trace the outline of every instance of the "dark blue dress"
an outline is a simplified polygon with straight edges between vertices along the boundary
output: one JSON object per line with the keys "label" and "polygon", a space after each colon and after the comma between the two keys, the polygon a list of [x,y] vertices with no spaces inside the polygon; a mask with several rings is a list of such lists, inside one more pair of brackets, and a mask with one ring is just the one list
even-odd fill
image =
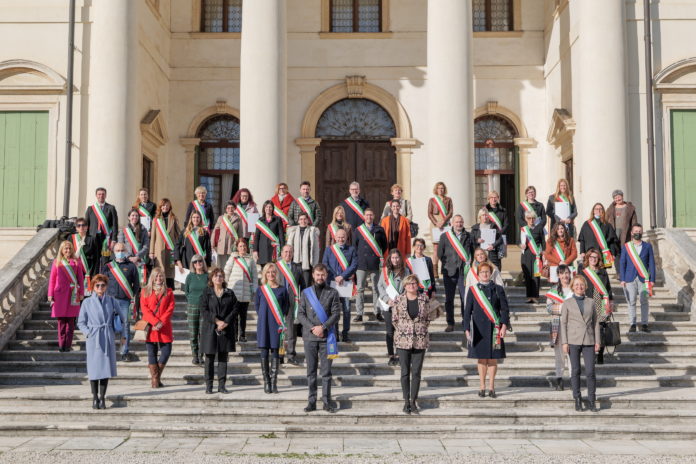
{"label": "dark blue dress", "polygon": [[[504,340],[501,340],[500,349],[493,349],[493,333],[494,325],[488,318],[476,299],[473,291],[468,291],[464,312],[464,330],[470,330],[472,340],[469,346],[468,357],[476,359],[501,359],[506,358]],[[502,324],[510,326],[508,303],[503,287],[492,283],[486,284],[476,284],[489,299]]]}
{"label": "dark blue dress", "polygon": [[[260,286],[259,287],[254,298],[254,302],[257,314],[257,344],[258,348],[267,349],[275,349],[279,348],[279,327],[272,313]],[[290,300],[287,289],[282,286],[272,289],[277,299],[284,316],[287,316],[290,306]]]}

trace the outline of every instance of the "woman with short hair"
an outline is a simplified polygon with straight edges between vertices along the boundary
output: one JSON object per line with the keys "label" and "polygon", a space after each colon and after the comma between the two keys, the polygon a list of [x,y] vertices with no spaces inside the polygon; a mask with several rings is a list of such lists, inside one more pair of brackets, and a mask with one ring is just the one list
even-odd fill
{"label": "woman with short hair", "polygon": [[433,246],[433,252],[432,256],[434,267],[435,279],[439,278],[438,257],[438,252],[439,238],[435,238],[433,231],[434,228],[440,229],[450,225],[450,221],[453,215],[453,203],[451,198],[447,196],[447,188],[444,182],[441,181],[436,183],[433,189],[434,196],[429,199],[427,210],[429,219],[431,223],[431,234]]}
{"label": "woman with short hair", "polygon": [[63,241],[60,246],[57,255],[51,267],[48,288],[48,300],[51,304],[51,317],[58,319],[58,344],[60,352],[72,351],[72,343],[75,325],[75,320],[80,314],[80,304],[84,296],[84,276],[83,267],[75,257],[73,244],[69,241]]}
{"label": "woman with short hair", "polygon": [[488,261],[495,265],[498,270],[501,266],[500,251],[503,245],[502,235],[490,218],[488,210],[485,208],[481,208],[478,213],[478,223],[473,225],[471,229],[471,237],[476,247],[481,247],[484,241],[482,237],[482,230],[488,229],[494,231],[495,237],[494,242],[486,247],[485,250],[488,256]]}
{"label": "woman with short hair", "polygon": [[396,200],[400,202],[400,214],[405,217],[411,222],[412,220],[412,210],[410,202],[408,199],[403,198],[403,189],[400,184],[395,184],[391,186],[390,192],[392,196],[392,199],[387,201],[384,206],[381,218],[388,217],[391,213],[391,201]]}
{"label": "woman with short hair", "polygon": [[190,202],[187,207],[184,224],[184,227],[187,227],[190,219],[193,212],[198,212],[202,221],[202,227],[206,229],[209,233],[211,231],[215,220],[213,206],[207,199],[207,191],[206,187],[199,185],[194,191],[195,199]]}
{"label": "woman with short hair", "polygon": [[234,324],[238,329],[238,342],[247,342],[246,334],[246,328],[248,307],[253,298],[256,293],[258,285],[257,266],[255,261],[249,251],[248,243],[245,238],[240,238],[237,242],[237,251],[228,260],[224,270],[227,280],[227,285],[236,295],[238,308],[237,315],[238,320]]}
{"label": "woman with short hair", "polygon": [[193,256],[189,270],[191,271],[186,277],[183,290],[187,301],[187,321],[192,358],[192,365],[200,365],[202,362],[202,356],[199,357],[200,310],[200,299],[204,291],[208,285],[208,270],[204,258],[198,254]]}
{"label": "woman with short hair", "polygon": [[563,377],[563,373],[565,366],[565,355],[562,349],[562,342],[560,338],[560,325],[561,307],[564,301],[573,295],[571,284],[572,273],[570,267],[562,263],[558,268],[558,283],[550,288],[546,295],[546,306],[547,312],[551,315],[550,330],[550,346],[554,348],[555,366],[555,380],[552,380],[552,385],[556,391],[564,391]]}
{"label": "woman with short hair", "polygon": [[389,360],[387,365],[396,367],[399,363],[399,358],[395,355],[394,348],[394,328],[392,320],[392,308],[396,303],[398,295],[402,294],[404,289],[403,284],[404,278],[410,274],[410,270],[406,267],[403,256],[398,249],[393,249],[389,253],[381,270],[378,285],[377,292],[379,300],[377,304],[381,304],[386,326],[386,343]]}
{"label": "woman with short hair", "polygon": [[521,201],[517,208],[516,216],[519,227],[524,227],[526,224],[526,213],[531,212],[535,213],[535,226],[540,224],[544,227],[547,221],[547,215],[543,204],[536,200],[537,191],[535,187],[530,185],[525,190],[525,200]]}

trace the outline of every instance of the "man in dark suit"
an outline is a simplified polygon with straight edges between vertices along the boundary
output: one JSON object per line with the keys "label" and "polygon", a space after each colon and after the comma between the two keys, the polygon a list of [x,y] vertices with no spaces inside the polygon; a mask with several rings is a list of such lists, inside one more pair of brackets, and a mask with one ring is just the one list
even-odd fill
{"label": "man in dark suit", "polygon": [[[118,218],[116,209],[113,205],[106,203],[107,190],[100,186],[95,192],[97,202],[93,205],[88,207],[85,213],[85,217],[88,227],[88,234],[95,239],[100,246],[108,234],[110,241],[110,250],[117,241],[118,235]],[[105,219],[108,231],[105,231],[98,217],[100,210]]]}
{"label": "man in dark suit", "polygon": [[[317,264],[313,270],[313,275],[314,284],[303,291],[298,312],[298,320],[303,328],[303,335],[309,392],[308,399],[308,404],[304,409],[305,413],[316,410],[317,388],[317,368],[319,364],[322,381],[322,395],[323,409],[333,414],[337,410],[331,403],[331,368],[332,360],[327,357],[327,339],[330,332],[336,330],[335,326],[340,316],[341,308],[338,292],[334,289],[329,287],[327,282],[328,270],[323,264]],[[325,320],[318,315],[308,296],[309,291],[314,292],[326,316]]]}
{"label": "man in dark suit", "polygon": [[[454,329],[454,299],[455,293],[458,288],[462,307],[464,307],[464,301],[466,270],[471,263],[471,259],[473,256],[473,247],[470,235],[464,228],[464,221],[462,215],[455,215],[452,219],[452,230],[441,236],[437,254],[442,266],[442,274],[446,297],[445,302],[445,306],[447,325],[446,332],[452,332]],[[458,251],[463,250],[468,256],[468,261],[465,261]],[[457,241],[453,244],[451,240]],[[460,249],[458,245],[462,245]]]}
{"label": "man in dark suit", "polygon": [[[364,311],[364,295],[366,286],[369,278],[372,285],[374,307],[373,311],[378,321],[384,321],[376,296],[383,253],[387,246],[387,239],[384,229],[379,225],[374,223],[374,213],[372,209],[368,208],[364,210],[365,218],[365,229],[361,229],[362,226],[353,232],[353,241],[357,256],[357,269],[356,273],[357,285],[356,308],[356,317],[352,320],[355,322],[362,322]],[[376,242],[377,248],[373,248]]]}
{"label": "man in dark suit", "polygon": [[353,230],[357,229],[364,221],[364,210],[369,207],[369,203],[364,198],[360,197],[360,187],[359,183],[354,181],[350,184],[349,188],[350,196],[343,201],[341,205],[345,211],[345,219],[351,226]]}
{"label": "man in dark suit", "polygon": [[[285,245],[281,251],[281,258],[278,262],[279,273],[278,274],[278,282],[281,286],[285,286],[290,296],[294,301],[286,318],[286,326],[288,327],[287,342],[288,363],[295,365],[300,365],[296,358],[296,342],[298,333],[301,333],[301,326],[298,320],[295,319],[295,305],[299,306],[299,300],[302,290],[304,290],[304,283],[301,265],[293,262],[293,257],[294,251],[292,245]],[[290,282],[286,275],[289,272],[294,279],[294,283]],[[294,284],[297,286],[297,296],[293,288]]]}

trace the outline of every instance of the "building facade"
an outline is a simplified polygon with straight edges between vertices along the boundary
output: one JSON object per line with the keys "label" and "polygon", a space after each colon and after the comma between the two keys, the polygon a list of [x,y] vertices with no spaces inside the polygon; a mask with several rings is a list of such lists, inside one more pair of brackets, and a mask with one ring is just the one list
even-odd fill
{"label": "building facade", "polygon": [[[302,179],[312,182],[314,194],[327,211],[346,195],[349,181],[359,180],[369,201],[381,209],[394,182],[403,185],[405,197],[413,199],[415,222],[426,223],[426,204],[436,180],[447,184],[456,209],[471,224],[489,189],[499,190],[507,207],[515,207],[527,185],[535,185],[543,203],[563,176],[571,181],[582,219],[595,202],[610,203],[613,189],[622,189],[646,224],[649,217],[647,127],[643,0],[168,0],[77,0],[75,41],[73,139],[70,168],[69,215],[80,215],[93,200],[95,187],[104,186],[121,216],[134,201],[139,186],[150,188],[152,198],[169,197],[180,215],[198,183],[207,186],[217,212],[239,187],[248,187],[259,201],[270,197],[277,182],[286,181],[294,194]],[[68,44],[68,0],[4,0],[0,7],[0,132],[0,227],[30,226],[63,214],[66,179],[66,87]],[[696,46],[689,38],[696,25],[696,1],[660,0],[652,4],[657,226],[696,226],[696,210],[687,199],[696,192],[690,174],[696,172]]]}

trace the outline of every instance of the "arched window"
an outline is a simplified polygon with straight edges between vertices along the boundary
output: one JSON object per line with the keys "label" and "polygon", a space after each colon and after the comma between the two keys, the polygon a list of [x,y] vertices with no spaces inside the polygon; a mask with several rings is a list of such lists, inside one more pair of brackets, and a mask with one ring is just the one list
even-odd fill
{"label": "arched window", "polygon": [[390,116],[382,107],[371,100],[357,98],[340,100],[324,111],[317,124],[316,137],[324,139],[350,139],[373,140],[387,140],[396,136],[396,129]]}
{"label": "arched window", "polygon": [[382,0],[329,0],[330,4],[330,31],[347,33],[358,32],[381,32],[382,28]]}
{"label": "arched window", "polygon": [[206,187],[208,191],[208,198],[211,202],[216,216],[224,210],[224,204],[239,188],[240,142],[240,127],[239,120],[233,116],[224,114],[215,116],[207,120],[198,131],[198,136],[200,140],[197,165],[198,173],[198,184]]}
{"label": "arched window", "polygon": [[241,32],[242,20],[242,0],[201,0],[201,32]]}
{"label": "arched window", "polygon": [[511,31],[514,29],[513,18],[513,0],[473,0],[473,28],[474,32],[491,31]]}

